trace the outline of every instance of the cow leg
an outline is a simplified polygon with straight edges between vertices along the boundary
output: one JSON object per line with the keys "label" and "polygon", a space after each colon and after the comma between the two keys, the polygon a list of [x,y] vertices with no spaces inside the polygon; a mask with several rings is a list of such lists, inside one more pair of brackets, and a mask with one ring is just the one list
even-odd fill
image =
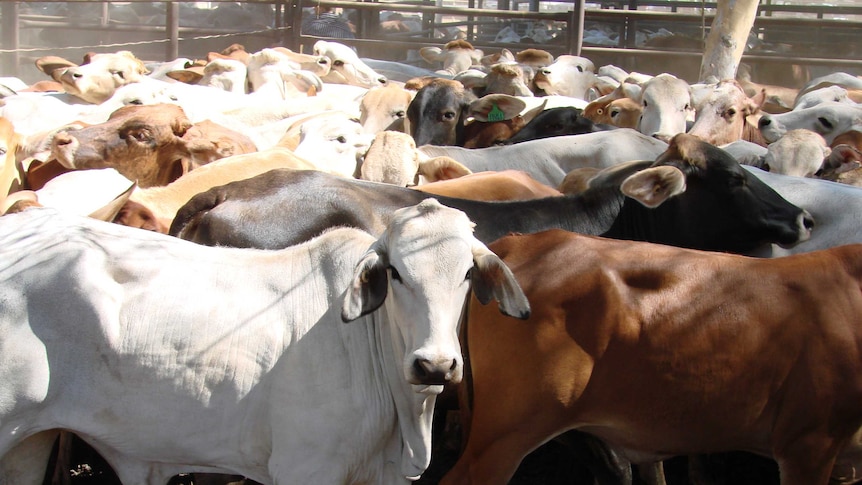
{"label": "cow leg", "polygon": [[564,444],[571,449],[574,460],[583,462],[593,475],[598,485],[629,485],[633,483],[631,463],[608,446],[601,440],[591,435],[576,430],[572,430],[558,436],[556,440]]}
{"label": "cow leg", "polygon": [[0,460],[0,485],[42,485],[46,474],[46,467],[55,442],[59,433],[56,429],[41,432],[29,437],[9,450]]}
{"label": "cow leg", "polygon": [[780,480],[781,485],[827,485],[836,459],[838,447],[834,442],[808,437],[796,441],[785,449],[775,451],[775,458],[778,464]]}
{"label": "cow leg", "polygon": [[[493,429],[502,433],[490,433],[474,421],[467,444],[461,456],[450,471],[441,480],[440,485],[506,485],[515,473],[525,456],[542,444],[542,437],[553,434],[553,430],[539,429],[537,425],[529,430],[519,429],[515,426]],[[489,438],[479,440],[480,436]]]}

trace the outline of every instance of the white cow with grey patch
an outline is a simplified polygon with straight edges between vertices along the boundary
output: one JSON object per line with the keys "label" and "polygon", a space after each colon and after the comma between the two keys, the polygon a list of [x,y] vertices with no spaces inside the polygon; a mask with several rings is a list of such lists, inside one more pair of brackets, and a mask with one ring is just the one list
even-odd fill
{"label": "white cow with grey patch", "polygon": [[423,473],[430,460],[432,410],[443,385],[461,380],[462,358],[457,336],[461,312],[471,288],[482,302],[497,299],[503,312],[526,318],[530,307],[507,267],[472,235],[472,223],[460,212],[429,200],[400,211],[379,239],[355,229],[336,228],[305,244],[277,251],[203,246],[159,234],[37,208],[0,219],[0,349],[0,484],[40,485],[57,429],[73,430],[105,457],[125,484],[162,485],[179,472],[237,473],[266,484],[403,484]]}

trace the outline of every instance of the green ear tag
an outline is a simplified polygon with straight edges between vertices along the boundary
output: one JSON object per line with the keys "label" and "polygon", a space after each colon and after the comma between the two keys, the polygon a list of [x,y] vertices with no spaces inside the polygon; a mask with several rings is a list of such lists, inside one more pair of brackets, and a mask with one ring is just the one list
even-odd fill
{"label": "green ear tag", "polygon": [[492,108],[488,114],[487,118],[489,122],[494,122],[503,121],[505,118],[505,113],[501,110],[499,108],[496,103],[492,103]]}

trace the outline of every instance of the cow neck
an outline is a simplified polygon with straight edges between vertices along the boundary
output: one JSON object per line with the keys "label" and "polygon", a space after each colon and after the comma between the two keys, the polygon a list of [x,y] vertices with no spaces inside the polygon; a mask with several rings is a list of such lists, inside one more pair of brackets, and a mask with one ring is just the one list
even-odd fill
{"label": "cow neck", "polygon": [[606,232],[599,235],[610,238],[641,241],[673,243],[662,241],[667,239],[667,234],[658,234],[662,231],[668,233],[676,229],[672,223],[662,224],[663,215],[667,214],[667,206],[671,201],[666,202],[658,208],[650,209],[644,206],[637,201],[623,196],[620,209],[615,219]]}
{"label": "cow neck", "polygon": [[[401,340],[392,334],[393,330],[385,304],[367,316],[371,320],[367,325],[369,342],[373,354],[377,356],[373,361],[376,375],[380,376],[379,382],[383,382],[395,408],[395,416],[399,439],[395,450],[400,450],[400,461],[398,468],[403,476],[413,479],[418,478],[428,467],[431,457],[431,431],[434,407],[436,402],[436,394],[423,394],[414,391],[414,386],[407,382],[401,370],[406,351]],[[386,450],[393,449],[387,444]]]}

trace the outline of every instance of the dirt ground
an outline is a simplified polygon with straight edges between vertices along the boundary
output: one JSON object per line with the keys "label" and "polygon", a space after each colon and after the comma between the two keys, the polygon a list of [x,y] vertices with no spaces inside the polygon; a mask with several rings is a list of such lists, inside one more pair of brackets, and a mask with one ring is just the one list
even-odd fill
{"label": "dirt ground", "polygon": [[[569,447],[560,441],[551,441],[526,457],[509,485],[593,485],[593,474],[583,464],[578,461]],[[744,453],[732,453],[712,456],[708,459],[714,480],[711,485],[779,485],[777,469],[774,461]],[[70,485],[121,485],[111,468],[83,442],[78,441],[78,448],[70,478]],[[459,449],[456,427],[449,427],[448,436],[435,441],[434,459],[426,472],[416,485],[435,485],[456,461]],[[668,485],[690,485],[687,458],[681,457],[665,461],[665,471]],[[189,477],[175,477],[168,485],[194,485]],[[643,485],[642,481],[635,479],[635,485]],[[46,476],[45,485],[52,485]]]}

